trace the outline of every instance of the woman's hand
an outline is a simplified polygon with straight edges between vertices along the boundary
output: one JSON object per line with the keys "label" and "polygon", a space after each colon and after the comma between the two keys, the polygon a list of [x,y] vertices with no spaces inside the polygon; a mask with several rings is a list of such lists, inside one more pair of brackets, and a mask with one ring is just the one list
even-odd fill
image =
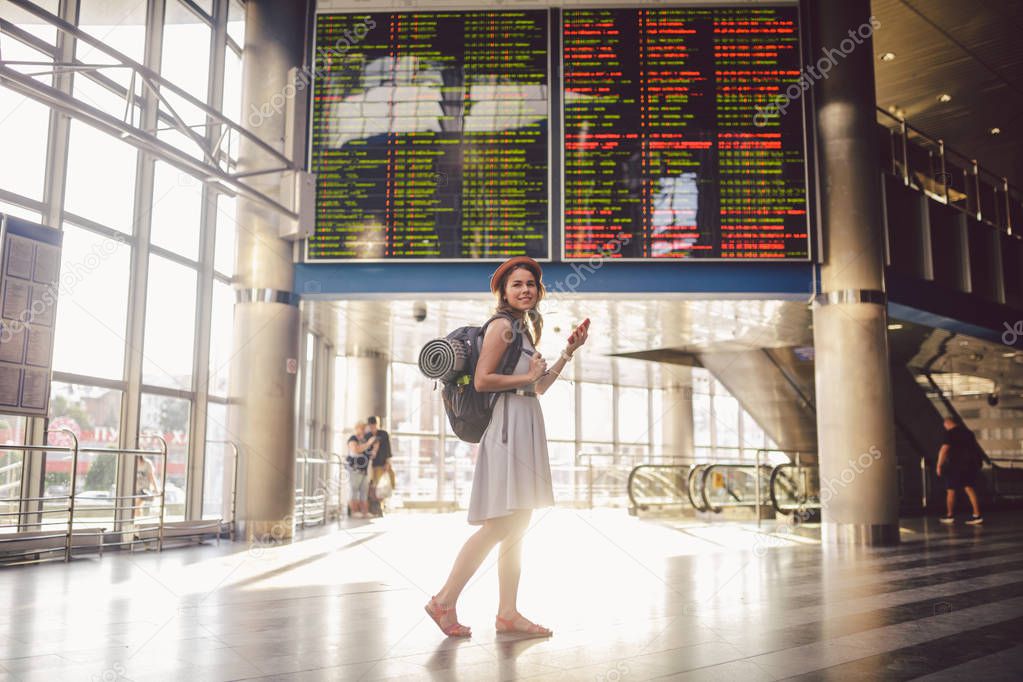
{"label": "woman's hand", "polygon": [[589,317],[587,318],[579,325],[578,325],[569,337],[566,352],[572,354],[585,343],[588,337],[588,331],[590,323]]}
{"label": "woman's hand", "polygon": [[531,384],[540,379],[547,372],[547,363],[539,352],[535,352],[531,357],[528,375]]}

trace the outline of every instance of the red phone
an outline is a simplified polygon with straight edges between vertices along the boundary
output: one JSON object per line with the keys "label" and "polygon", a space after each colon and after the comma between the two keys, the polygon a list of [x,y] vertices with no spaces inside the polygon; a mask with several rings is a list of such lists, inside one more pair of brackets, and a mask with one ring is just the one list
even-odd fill
{"label": "red phone", "polygon": [[586,318],[576,329],[569,337],[569,343],[573,343],[575,340],[576,334],[581,328],[588,329],[590,322],[589,318]]}

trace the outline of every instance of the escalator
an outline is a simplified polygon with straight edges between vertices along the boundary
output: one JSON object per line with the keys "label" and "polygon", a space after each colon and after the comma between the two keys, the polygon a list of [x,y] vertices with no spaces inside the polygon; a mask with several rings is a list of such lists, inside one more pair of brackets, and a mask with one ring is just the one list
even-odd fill
{"label": "escalator", "polygon": [[684,511],[719,514],[735,509],[761,510],[761,518],[770,518],[777,514],[788,515],[798,512],[802,521],[818,521],[820,505],[817,466],[793,462],[773,466],[762,463],[759,467],[749,463],[707,463],[688,464],[645,464],[634,467],[628,478],[627,487],[630,513],[665,511],[673,512]]}

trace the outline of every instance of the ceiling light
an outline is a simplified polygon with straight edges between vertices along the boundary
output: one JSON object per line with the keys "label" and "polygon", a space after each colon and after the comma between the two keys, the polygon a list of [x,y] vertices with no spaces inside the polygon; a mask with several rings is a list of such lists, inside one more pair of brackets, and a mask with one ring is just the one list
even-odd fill
{"label": "ceiling light", "polygon": [[937,98],[939,102],[944,103],[950,102],[952,98],[950,94],[946,93],[942,93],[942,94],[937,97],[939,98]]}
{"label": "ceiling light", "polygon": [[889,62],[895,59],[896,55],[892,52],[886,52],[880,55],[880,60],[885,62]]}
{"label": "ceiling light", "polygon": [[891,331],[900,330],[903,328],[903,324],[893,323],[892,323],[887,325],[887,329]]}
{"label": "ceiling light", "polygon": [[1000,128],[996,127],[992,127],[988,132],[992,135],[999,135],[1001,132]]}
{"label": "ceiling light", "polygon": [[1005,352],[1007,353],[1003,353],[1003,357],[1007,358],[1011,358],[1015,357],[1016,353],[1014,352]]}

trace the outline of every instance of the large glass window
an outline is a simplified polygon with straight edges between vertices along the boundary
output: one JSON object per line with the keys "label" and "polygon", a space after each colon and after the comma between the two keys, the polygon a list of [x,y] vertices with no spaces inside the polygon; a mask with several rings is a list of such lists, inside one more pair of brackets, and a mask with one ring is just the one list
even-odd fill
{"label": "large glass window", "polygon": [[[437,500],[438,490],[439,460],[438,461],[439,439],[432,437],[404,436],[392,436],[392,449],[393,455],[392,464],[397,476],[397,487],[402,493],[402,498],[405,504]],[[469,456],[473,465],[478,447],[472,447]]]}
{"label": "large glass window", "polygon": [[[17,28],[43,40],[51,46],[55,44],[56,34],[56,28],[49,24],[45,23],[30,13],[8,2],[2,2],[0,6],[0,17],[14,24]],[[21,44],[11,36],[4,34],[0,34],[0,51],[6,59],[20,59],[11,55],[15,44]],[[36,5],[53,14],[58,14],[58,0],[33,0]]]}
{"label": "large glass window", "polygon": [[216,233],[214,267],[217,272],[227,277],[233,277],[235,270],[236,234],[237,227],[235,210],[236,199],[227,195],[221,194],[217,197]]}
{"label": "large glass window", "polygon": [[226,426],[228,406],[223,403],[209,402],[207,409],[207,441],[205,452],[203,490],[203,518],[214,518],[231,519],[231,504],[235,462],[233,448],[226,442],[230,440]]}
{"label": "large glass window", "polygon": [[[226,52],[222,114],[230,120],[236,123],[243,123],[241,113],[242,63],[241,57],[228,48]],[[223,148],[227,150],[230,157],[235,160],[238,155],[239,133],[235,131],[230,131]]]}
{"label": "large glass window", "polygon": [[[235,270],[235,199],[223,195],[205,229],[216,230],[208,386],[193,387],[196,342],[197,291],[211,285],[198,268],[203,235],[202,184],[161,161],[154,161],[153,194],[140,194],[137,149],[121,139],[76,120],[71,120],[66,160],[59,157],[66,147],[59,141],[47,140],[51,109],[0,86],[0,149],[7,164],[0,164],[0,211],[39,223],[48,214],[64,211],[64,240],[61,288],[55,313],[54,368],[60,378],[83,377],[82,385],[54,382],[50,421],[79,435],[84,446],[117,445],[127,343],[143,348],[141,430],[160,433],[170,445],[167,502],[170,518],[184,515],[190,410],[196,391],[208,391],[215,397],[206,415],[210,440],[224,440],[234,298],[229,281]],[[133,61],[143,63],[148,40],[161,44],[160,75],[203,103],[214,90],[224,87],[224,111],[237,121],[241,118],[242,62],[238,50],[244,38],[244,5],[228,0],[230,42],[224,56],[224,84],[211,83],[214,0],[167,0],[160,36],[146,36],[148,2],[75,1],[79,29]],[[83,455],[76,472],[60,453],[50,453],[41,482],[51,497],[68,490],[73,477],[81,487],[80,513],[85,524],[110,522],[117,467],[136,465],[115,455]],[[75,42],[75,59],[88,66],[73,78],[73,96],[122,120],[129,85],[140,102],[145,88],[118,59],[81,39]],[[137,244],[133,221],[138,211],[152,227],[146,291],[134,299],[144,309],[143,339],[129,337],[127,327],[128,311],[133,249]],[[158,137],[200,158],[200,147],[178,128],[169,129],[167,117],[172,106],[193,133],[206,138],[206,112],[163,87]],[[211,446],[205,460],[203,514],[221,514],[231,467],[223,445]],[[3,450],[6,436],[22,439],[25,419],[0,419],[0,500],[21,494],[21,454]],[[34,49],[5,33],[0,35],[0,55],[5,59],[40,62],[12,67],[52,85],[53,49]],[[0,18],[55,47],[58,29],[11,3],[0,1]],[[47,180],[65,187],[62,207],[42,206]],[[68,168],[65,177],[48,176],[47,157]],[[56,15],[59,0],[35,0],[35,4]],[[226,135],[225,146],[237,152],[238,134]],[[128,396],[137,400],[141,386],[129,386]],[[150,458],[161,481],[163,463]],[[137,104],[127,120],[138,125]],[[108,238],[111,232],[127,235],[124,240]],[[436,423],[436,406],[426,418]],[[156,502],[143,503],[153,513]],[[96,387],[99,382],[117,389]]]}
{"label": "large glass window", "polygon": [[587,383],[582,383],[582,436],[587,440],[611,442],[613,438],[613,426],[614,412],[612,408],[612,387],[608,384]]}
{"label": "large glass window", "polygon": [[[210,61],[211,28],[194,13],[178,0],[169,0],[166,7],[161,66],[161,76],[173,83],[200,101],[206,102]],[[173,105],[175,110],[188,124],[201,123],[205,116],[200,110],[182,100],[175,99]]]}
{"label": "large glass window", "polygon": [[647,389],[630,387],[620,387],[618,401],[619,438],[622,443],[647,446],[649,438],[649,417],[647,395]]}
{"label": "large glass window", "polygon": [[245,20],[245,11],[244,7],[239,0],[230,0],[227,30],[228,35],[238,46],[243,46],[244,42]]}
{"label": "large glass window", "polygon": [[[43,195],[49,115],[49,111],[46,106],[0,86],[0,147],[3,151],[3,161],[0,165],[0,189],[40,201]],[[25,51],[12,48],[10,53],[5,42],[2,55],[5,60],[40,60],[43,56],[31,50]],[[22,45],[11,41],[16,46]]]}
{"label": "large glass window", "polygon": [[[124,233],[132,233],[132,217],[136,170],[136,150],[127,144],[79,121],[71,120],[68,158],[67,184],[65,192],[65,210]],[[101,162],[102,172],[98,169]]]}
{"label": "large glass window", "polygon": [[[399,432],[414,432],[439,433],[440,419],[440,404],[432,382],[425,381],[416,364],[391,363],[392,379],[392,422],[393,430]],[[337,391],[343,400],[345,388],[339,385]]]}
{"label": "large glass window", "polygon": [[150,256],[143,367],[143,384],[161,386],[184,390],[191,390],[194,337],[197,274],[195,270],[158,256]]}
{"label": "large glass window", "polygon": [[[114,449],[118,448],[122,391],[93,386],[52,382],[49,411],[48,442],[53,445],[70,445],[69,437],[51,431],[66,429],[75,434],[82,449]],[[76,525],[113,527],[117,472],[126,462],[124,457],[114,454],[83,453],[79,454],[75,475],[76,495]],[[72,463],[70,454],[51,452],[46,455],[44,472],[44,496],[59,498],[45,503],[46,507],[55,509],[67,505],[60,497],[69,494]]]}
{"label": "large glass window", "polygon": [[[19,511],[18,499],[21,493],[24,450],[5,450],[0,447],[0,515],[0,531],[13,530],[18,526],[19,518],[15,513]],[[23,444],[25,439],[25,418],[10,416],[0,416],[0,445]]]}
{"label": "large glass window", "polygon": [[548,438],[554,440],[575,440],[575,392],[574,385],[567,381],[555,381],[540,399],[545,419],[545,427]]}
{"label": "large glass window", "polygon": [[151,243],[193,260],[198,260],[198,255],[202,206],[202,184],[191,176],[163,162],[157,162],[155,166],[154,183],[154,190],[152,202],[152,228]]}
{"label": "large glass window", "polygon": [[711,402],[711,396],[707,394],[693,394],[694,444],[698,446],[710,446],[713,442],[713,426]]}
{"label": "large glass window", "polygon": [[61,285],[58,297],[54,352],[54,370],[109,379],[121,379],[123,372],[129,281],[130,246],[114,239],[65,223],[62,253]]}
{"label": "large glass window", "polygon": [[228,392],[229,369],[232,352],[234,297],[234,291],[230,285],[214,280],[213,287],[210,351],[209,383],[208,392],[212,395],[227,397]]}
{"label": "large glass window", "polygon": [[714,400],[716,439],[716,446],[721,447],[734,448],[740,446],[739,429],[739,415],[740,409],[736,399],[723,391],[719,384],[715,392]]}
{"label": "large glass window", "polygon": [[[166,442],[168,447],[166,494],[166,518],[170,520],[181,520],[184,515],[187,474],[187,461],[190,427],[190,401],[186,399],[143,393],[141,399],[140,424],[140,434],[161,436]],[[156,449],[157,445],[152,439],[140,438],[140,446],[145,449]],[[162,465],[158,458],[150,458],[159,479]]]}
{"label": "large glass window", "polygon": [[[78,25],[83,31],[100,40],[107,46],[140,63],[144,60],[146,18],[147,2],[111,2],[107,0],[80,0]],[[76,56],[83,62],[93,64],[114,64],[119,63],[101,50],[79,40],[76,46]],[[120,68],[100,70],[103,74],[123,84],[127,84],[131,70]]]}
{"label": "large glass window", "polygon": [[37,223],[41,223],[41,213],[28,209],[21,206],[0,201],[0,213],[7,214]]}

